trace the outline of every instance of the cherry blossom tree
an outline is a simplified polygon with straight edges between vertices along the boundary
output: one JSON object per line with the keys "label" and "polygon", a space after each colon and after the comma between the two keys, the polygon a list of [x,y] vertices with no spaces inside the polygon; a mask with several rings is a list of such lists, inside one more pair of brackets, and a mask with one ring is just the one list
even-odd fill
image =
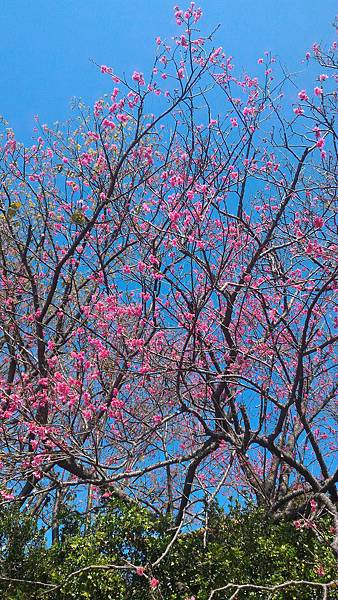
{"label": "cherry blossom tree", "polygon": [[1,412],[0,445],[2,502],[14,501],[41,515],[51,497],[54,510],[70,490],[90,508],[98,499],[114,496],[158,514],[171,514],[178,530],[192,522],[207,525],[208,508],[215,499],[226,503],[229,496],[251,497],[273,517],[294,519],[297,527],[316,527],[317,517],[324,512],[332,517],[332,545],[338,553],[336,401],[337,281],[337,232],[336,199],[337,135],[334,129],[335,103],[335,44],[326,53],[316,43],[304,60],[314,65],[314,83],[306,89],[280,69],[270,53],[258,59],[258,77],[236,72],[232,57],[215,45],[216,32],[204,36],[198,27],[202,12],[192,3],[188,10],[174,9],[179,33],[169,45],[158,37],[156,58],[150,75],[136,71],[129,77],[120,77],[109,66],[100,66],[110,91],[89,110],[79,101],[73,121],[52,128],[37,121],[35,143],[28,148],[16,140],[14,131],[3,124],[0,181],[0,292]]}

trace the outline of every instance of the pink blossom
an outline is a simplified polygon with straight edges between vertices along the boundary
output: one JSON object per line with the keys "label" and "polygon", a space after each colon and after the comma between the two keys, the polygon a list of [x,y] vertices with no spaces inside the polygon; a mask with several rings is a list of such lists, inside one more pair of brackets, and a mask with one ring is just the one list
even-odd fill
{"label": "pink blossom", "polygon": [[301,100],[306,101],[308,100],[308,97],[305,90],[301,90],[298,94],[298,98]]}
{"label": "pink blossom", "polygon": [[245,106],[243,109],[243,116],[253,115],[254,113],[255,112],[253,107],[251,107]]}
{"label": "pink blossom", "polygon": [[163,279],[164,277],[164,275],[162,273],[158,272],[154,272],[153,275],[154,279],[159,280]]}
{"label": "pink blossom", "polygon": [[101,65],[100,69],[102,74],[103,73],[112,74],[112,68],[107,66],[108,65]]}
{"label": "pink blossom", "polygon": [[321,217],[320,216],[316,216],[313,222],[315,227],[318,228],[322,228],[324,224],[324,219]]}
{"label": "pink blossom", "polygon": [[176,6],[174,10],[175,10],[175,15],[176,23],[179,27],[180,26],[183,24],[183,18],[182,20],[183,15],[183,11],[179,9],[180,8]]}
{"label": "pink blossom", "polygon": [[177,40],[177,44],[182,46],[183,47],[188,47],[188,43],[187,38],[183,35],[181,35],[179,40]]}
{"label": "pink blossom", "polygon": [[144,262],[140,261],[138,263],[138,269],[142,274],[146,269],[146,264]]}
{"label": "pink blossom", "polygon": [[13,499],[16,497],[12,494],[14,493],[9,492],[6,490],[0,490],[0,495],[3,499],[8,501]]}
{"label": "pink blossom", "polygon": [[168,215],[170,220],[175,223],[178,221],[180,217],[180,213],[177,211],[170,211]]}
{"label": "pink blossom", "polygon": [[140,566],[139,566],[137,567],[136,568],[136,574],[139,576],[143,576],[145,572],[145,571],[144,567]]}
{"label": "pink blossom", "polygon": [[212,63],[216,63],[216,59],[218,58],[222,51],[222,47],[218,47],[210,56],[209,61]]}
{"label": "pink blossom", "polygon": [[318,55],[320,51],[320,47],[318,43],[314,43],[312,46],[313,51],[316,57],[317,55],[318,57]]}
{"label": "pink blossom", "polygon": [[102,494],[102,498],[108,498],[112,496],[112,492],[108,491],[107,491]]}
{"label": "pink blossom", "polygon": [[153,576],[150,580],[150,586],[152,589],[156,589],[157,588],[159,584],[159,580],[154,577]]}
{"label": "pink blossom", "polygon": [[317,96],[321,96],[323,93],[323,88],[316,86],[314,89],[314,94]]}
{"label": "pink blossom", "polygon": [[109,128],[113,130],[117,126],[115,126],[114,122],[108,119],[104,119],[102,123],[103,126]]}
{"label": "pink blossom", "polygon": [[123,113],[120,113],[116,115],[117,120],[121,121],[120,122],[124,124],[128,122],[128,117],[127,115]]}
{"label": "pink blossom", "polygon": [[316,146],[321,149],[322,149],[325,143],[325,139],[323,137],[319,137],[316,143]]}
{"label": "pink blossom", "polygon": [[143,73],[137,72],[139,71],[134,71],[133,76],[132,74],[132,79],[137,82],[140,84],[138,85],[145,85],[144,76],[143,78]]}
{"label": "pink blossom", "polygon": [[304,110],[300,107],[297,107],[293,109],[293,112],[298,116],[302,115],[304,114]]}

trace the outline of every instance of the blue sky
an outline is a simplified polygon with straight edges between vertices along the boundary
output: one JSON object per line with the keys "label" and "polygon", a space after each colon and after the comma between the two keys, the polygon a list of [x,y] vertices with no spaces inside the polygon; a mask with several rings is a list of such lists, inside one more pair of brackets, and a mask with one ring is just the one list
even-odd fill
{"label": "blue sky", "polygon": [[[108,91],[109,79],[101,75],[90,59],[98,63],[111,65],[118,72],[136,69],[146,72],[152,61],[156,35],[169,38],[175,31],[172,7],[176,2],[169,0],[1,0],[0,27],[1,60],[0,69],[0,112],[15,130],[19,139],[29,142],[34,125],[33,115],[38,114],[42,123],[67,119],[71,98],[75,96],[91,103],[101,94]],[[227,53],[235,56],[235,64],[254,70],[259,56],[266,50],[271,50],[291,70],[303,69],[301,58],[314,41],[331,41],[334,34],[332,27],[336,6],[336,0],[237,0],[233,2],[225,0],[203,0],[196,5],[201,5],[205,15],[200,25],[207,31],[220,23],[221,27],[216,39],[217,45],[222,45]]]}

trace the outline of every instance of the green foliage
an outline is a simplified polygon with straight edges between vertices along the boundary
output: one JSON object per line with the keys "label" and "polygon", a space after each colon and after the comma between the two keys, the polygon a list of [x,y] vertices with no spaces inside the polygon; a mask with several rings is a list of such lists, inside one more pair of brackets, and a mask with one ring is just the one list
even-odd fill
{"label": "green foliage", "polygon": [[[230,582],[275,585],[291,579],[303,579],[311,581],[328,581],[335,578],[336,562],[331,549],[322,545],[311,530],[296,530],[291,522],[274,523],[266,519],[263,512],[253,509],[243,511],[237,508],[226,515],[221,511],[215,509],[209,517],[208,531],[199,530],[190,534],[181,536],[175,549],[163,568],[162,580],[166,579],[169,592],[173,579],[173,570],[179,577],[181,582],[188,582],[186,589],[187,595],[194,595],[200,600],[208,598],[211,589],[221,587]],[[268,597],[275,600],[310,599],[316,598],[314,589],[302,587],[303,589],[284,590]],[[256,591],[250,592],[245,590],[237,598],[262,598],[267,596]],[[175,593],[164,595],[171,600],[177,600],[181,597],[178,589]],[[324,569],[325,577],[319,577],[316,571],[320,566]],[[317,598],[322,597],[321,591]]]}
{"label": "green foliage", "polygon": [[[11,510],[0,509],[0,571],[1,577],[4,577],[36,581],[36,566],[45,562],[48,552],[45,546],[44,531],[38,528],[34,520],[30,517],[22,513],[15,509]],[[23,600],[27,598],[35,598],[32,588],[31,584],[23,584],[16,582],[0,582],[0,597],[9,600]]]}
{"label": "green foliage", "polygon": [[7,215],[8,219],[10,219],[16,215],[21,206],[21,203],[18,201],[12,201],[10,205],[7,210]]}
{"label": "green foliage", "polygon": [[[275,523],[265,517],[264,513],[254,508],[242,509],[236,505],[227,515],[220,507],[213,506],[208,515],[208,527],[180,534],[170,551],[152,572],[149,566],[164,552],[174,532],[170,519],[152,519],[148,512],[134,505],[129,507],[115,501],[95,512],[90,523],[85,523],[83,516],[65,512],[62,516],[62,532],[59,543],[48,547],[33,520],[15,511],[3,513],[0,518],[0,538],[1,544],[0,565],[2,575],[19,579],[33,580],[56,585],[55,589],[48,592],[42,586],[0,582],[1,597],[5,600],[41,599],[58,600],[76,599],[109,600],[150,600],[156,598],[167,600],[181,600],[195,596],[197,600],[207,600],[211,590],[231,582],[275,585],[291,579],[325,582],[335,578],[336,561],[330,548],[320,543],[311,529],[296,530],[292,523],[285,522]],[[269,598],[273,600],[313,599],[322,597],[322,592],[303,586],[268,595],[263,592],[244,590],[238,595],[239,599]],[[148,578],[136,574],[135,570],[130,568],[114,569],[113,564],[128,568],[128,564],[143,566],[148,577],[156,577],[160,582],[159,591],[151,591]],[[324,572],[324,576],[317,573],[319,566]]]}
{"label": "green foliage", "polygon": [[86,221],[86,219],[81,209],[75,209],[71,215],[71,222],[78,225],[84,225]]}

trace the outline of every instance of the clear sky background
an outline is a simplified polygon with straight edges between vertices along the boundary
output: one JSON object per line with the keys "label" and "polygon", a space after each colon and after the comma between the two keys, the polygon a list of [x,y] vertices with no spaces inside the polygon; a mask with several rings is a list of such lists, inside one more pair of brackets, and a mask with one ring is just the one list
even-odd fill
{"label": "clear sky background", "polygon": [[[15,130],[18,138],[29,143],[34,125],[33,115],[38,114],[41,121],[51,123],[56,120],[65,120],[69,114],[71,98],[80,97],[87,103],[91,103],[104,92],[110,91],[109,78],[100,74],[91,59],[98,63],[113,66],[117,72],[130,72],[135,69],[146,72],[151,65],[155,49],[155,36],[170,38],[176,30],[172,9],[175,2],[166,0],[0,0],[0,41],[1,47],[0,82],[0,112]],[[204,16],[200,24],[205,32],[220,23],[221,27],[217,35],[216,43],[223,46],[226,53],[234,56],[236,65],[255,72],[257,68],[257,59],[266,50],[271,50],[291,71],[305,68],[301,61],[307,49],[315,42],[330,42],[334,35],[332,24],[337,6],[336,0],[217,0],[201,0]],[[188,2],[178,3],[184,8]]]}

